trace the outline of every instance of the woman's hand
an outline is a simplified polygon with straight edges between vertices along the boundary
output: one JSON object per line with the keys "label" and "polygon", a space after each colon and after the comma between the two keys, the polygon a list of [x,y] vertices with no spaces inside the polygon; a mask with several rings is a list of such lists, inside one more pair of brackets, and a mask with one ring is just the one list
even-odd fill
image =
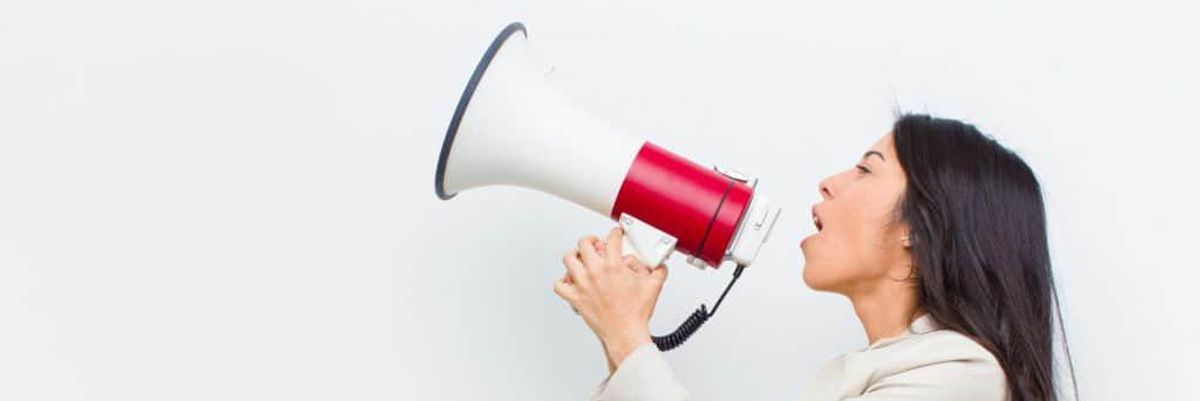
{"label": "woman's hand", "polygon": [[567,252],[562,259],[568,273],[554,282],[554,292],[569,303],[574,310],[582,317],[601,342],[607,356],[610,373],[636,348],[651,341],[648,329],[648,323],[668,273],[664,264],[654,269],[643,264],[634,256],[621,256],[622,234],[621,228],[614,228],[603,242],[591,235],[580,239],[575,250]]}

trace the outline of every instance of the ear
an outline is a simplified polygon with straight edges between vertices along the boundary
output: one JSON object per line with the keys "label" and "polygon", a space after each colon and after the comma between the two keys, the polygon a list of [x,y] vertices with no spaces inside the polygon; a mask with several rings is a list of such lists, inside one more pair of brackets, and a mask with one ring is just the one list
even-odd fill
{"label": "ear", "polygon": [[910,249],[912,244],[912,230],[909,224],[901,216],[896,216],[896,219],[888,229],[888,235],[896,235],[902,247],[906,251]]}

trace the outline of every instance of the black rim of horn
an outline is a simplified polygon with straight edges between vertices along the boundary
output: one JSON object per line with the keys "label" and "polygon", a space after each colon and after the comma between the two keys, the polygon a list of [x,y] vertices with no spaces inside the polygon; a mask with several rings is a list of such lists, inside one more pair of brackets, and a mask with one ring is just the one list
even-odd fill
{"label": "black rim of horn", "polygon": [[519,22],[513,22],[506,26],[492,42],[476,67],[469,81],[460,98],[445,136],[439,156],[435,178],[435,190],[438,197],[443,200],[451,199],[457,194],[447,194],[444,189],[444,177],[450,153],[462,118],[479,83],[494,57],[509,37],[518,32],[527,37],[525,26]]}

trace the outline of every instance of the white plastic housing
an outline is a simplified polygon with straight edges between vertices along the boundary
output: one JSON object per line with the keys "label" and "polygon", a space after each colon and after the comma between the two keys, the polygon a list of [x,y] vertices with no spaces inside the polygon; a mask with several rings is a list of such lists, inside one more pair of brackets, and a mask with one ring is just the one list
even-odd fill
{"label": "white plastic housing", "polygon": [[450,196],[466,189],[490,185],[513,185],[541,191],[580,205],[609,217],[615,198],[638,151],[644,142],[613,129],[605,122],[589,114],[551,86],[543,77],[543,69],[531,64],[523,31],[508,36],[488,64],[472,95],[456,132],[445,168],[443,189]]}

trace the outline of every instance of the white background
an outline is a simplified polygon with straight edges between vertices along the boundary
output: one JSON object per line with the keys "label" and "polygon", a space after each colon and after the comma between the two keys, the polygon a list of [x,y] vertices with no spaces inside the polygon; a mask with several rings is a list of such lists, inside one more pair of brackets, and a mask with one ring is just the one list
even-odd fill
{"label": "white background", "polygon": [[[524,21],[538,53],[555,64],[554,84],[612,123],[706,164],[723,164],[761,177],[760,190],[782,203],[785,212],[760,257],[710,324],[668,359],[694,395],[703,400],[792,400],[823,361],[865,345],[864,334],[845,299],[804,287],[797,241],[812,230],[808,214],[818,179],[848,166],[890,126],[893,107],[969,120],[1021,153],[1040,175],[1047,199],[1054,261],[1083,400],[1198,399],[1195,360],[1200,359],[1197,184],[1200,29],[1192,6],[1151,2],[839,2],[460,2],[336,1],[74,2],[6,0],[0,3],[0,400],[479,400],[585,399],[606,373],[600,347],[585,326],[550,291],[561,270],[558,257],[583,234],[604,234],[611,222],[554,198],[522,189],[488,187],[442,203],[433,194],[434,167],[444,132],[462,87],[489,41],[508,21]],[[700,272],[675,259],[652,329],[664,333],[726,283],[730,269]]]}

